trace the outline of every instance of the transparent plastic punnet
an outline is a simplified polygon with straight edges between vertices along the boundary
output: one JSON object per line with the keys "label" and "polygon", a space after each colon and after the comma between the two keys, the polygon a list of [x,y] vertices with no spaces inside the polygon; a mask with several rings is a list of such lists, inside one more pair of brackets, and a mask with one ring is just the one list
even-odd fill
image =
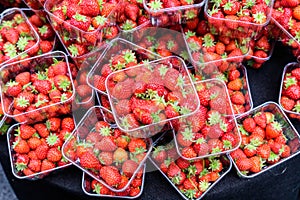
{"label": "transparent plastic punnet", "polygon": [[[90,108],[67,140],[62,147],[62,152],[66,159],[82,170],[84,172],[104,185],[113,192],[121,192],[127,189],[134,178],[136,174],[143,166],[143,165],[151,151],[152,147],[152,141],[150,138],[144,139],[130,137],[127,133],[122,132],[117,128],[115,124],[111,124],[111,122],[106,116],[106,114],[111,112],[100,106],[95,106]],[[122,187],[118,187],[119,182],[113,185],[106,181],[101,171],[102,170],[109,167],[119,171],[117,172],[126,175],[128,179],[128,183]],[[83,155],[85,153],[93,153],[97,162],[97,167],[90,168],[84,160]],[[116,141],[123,137],[129,140],[128,146],[122,146],[118,143],[110,143],[110,145],[105,145],[107,141],[112,139],[113,136]],[[123,166],[125,162],[136,163],[132,166],[133,171],[130,174]],[[140,146],[132,151],[130,142],[135,142],[137,141],[145,145],[144,147]],[[109,162],[104,159],[103,154],[114,154],[113,160],[116,162]],[[99,125],[105,123],[106,127],[99,128]],[[88,159],[91,159],[90,154]],[[104,148],[110,148],[108,149],[102,149]]]}
{"label": "transparent plastic punnet", "polygon": [[[87,76],[87,81],[88,85],[97,91],[101,94],[107,95],[107,91],[106,91],[105,87],[99,87],[96,83],[97,78],[106,79],[108,74],[114,71],[122,69],[132,65],[137,65],[144,60],[149,60],[147,61],[155,60],[161,58],[160,56],[152,52],[124,39],[118,38],[111,41],[98,59],[93,67],[90,71]],[[108,67],[109,65],[110,70],[103,70]],[[111,61],[116,60],[113,62]],[[119,57],[122,56],[122,58]]]}
{"label": "transparent plastic punnet", "polygon": [[[193,160],[213,156],[230,152],[238,148],[241,143],[241,137],[236,122],[230,99],[226,86],[223,81],[216,79],[209,79],[211,80],[199,81],[194,83],[196,89],[198,93],[208,93],[211,99],[207,102],[202,102],[200,110],[195,114],[188,117],[179,119],[173,127],[173,131],[174,139],[177,151],[180,156],[187,160]],[[194,148],[195,155],[189,154],[184,154],[189,147]],[[198,145],[203,147],[202,151],[198,151]],[[223,145],[211,145],[211,144],[218,142]],[[227,138],[234,138],[234,140],[230,140]],[[206,152],[204,146],[208,147]],[[193,155],[188,157],[185,155]]]}
{"label": "transparent plastic punnet", "polygon": [[[89,176],[87,174],[83,173],[82,180],[82,189],[85,194],[89,196],[98,197],[116,198],[129,199],[134,199],[140,197],[143,192],[145,179],[146,169],[146,164],[144,164],[144,167],[140,169],[142,172],[141,178],[142,180],[142,184],[143,185],[139,186],[140,192],[135,196],[130,196],[129,194],[125,196],[123,194],[124,192],[119,193],[107,194],[99,194],[92,190],[91,185],[93,183],[91,183],[93,179]],[[136,176],[135,179],[137,176],[136,174]]]}
{"label": "transparent plastic punnet", "polygon": [[[19,154],[14,151],[14,142],[18,141],[16,139],[18,133],[17,130],[20,126],[21,124],[25,124],[23,123],[17,123],[10,127],[7,133],[7,142],[10,160],[12,172],[15,177],[19,179],[21,179],[36,180],[41,179],[48,175],[49,175],[50,172],[57,171],[57,170],[65,168],[73,164],[65,162],[63,163],[65,164],[58,164],[58,162],[54,165],[57,165],[55,167],[51,169],[38,172],[34,172],[33,174],[29,175],[24,174],[22,171],[18,171],[17,165],[16,163],[18,159],[17,160]],[[61,159],[61,160],[62,161],[64,158]]]}
{"label": "transparent plastic punnet", "polygon": [[[31,47],[25,50],[25,48],[18,49],[15,47],[10,47],[10,52],[9,59],[2,61],[0,61],[0,66],[4,66],[3,65],[8,63],[13,62],[27,58],[27,53],[36,48],[39,46],[40,39],[37,33],[28,20],[28,19],[22,10],[17,8],[11,8],[4,11],[0,14],[0,25],[3,27],[1,28],[5,27],[5,24],[9,26],[10,26],[10,21],[13,20],[15,15],[21,15],[22,20],[24,20],[26,25],[27,25],[30,30],[27,36],[30,40],[35,42]],[[20,36],[18,41],[20,41]],[[16,26],[18,25],[13,25]],[[6,43],[9,44],[11,43]]]}
{"label": "transparent plastic punnet", "polygon": [[43,10],[43,5],[41,1],[39,0],[23,0],[23,1],[30,9],[35,10]]}
{"label": "transparent plastic punnet", "polygon": [[[2,101],[2,108],[5,115],[14,119],[19,122],[33,123],[37,121],[41,121],[49,117],[57,116],[61,114],[65,114],[62,108],[67,105],[71,105],[74,95],[75,90],[66,54],[60,51],[52,52],[33,57],[16,62],[4,65],[1,69],[1,77],[2,81],[0,87],[1,85],[1,95]],[[13,96],[9,96],[9,93],[6,93],[8,87],[7,83],[8,83],[12,80],[14,80],[17,75],[24,72],[29,72],[31,76],[34,74],[42,73],[46,73],[49,67],[57,61],[62,61],[66,63],[67,67],[67,73],[66,75],[68,78],[70,88],[66,92],[65,98],[61,98],[59,102],[52,102],[49,104],[49,100],[45,101],[37,102],[41,99],[38,98],[32,102],[35,108],[28,110],[28,104],[25,111],[21,112],[14,107],[14,101],[18,98],[13,98]],[[26,90],[23,89],[26,93],[27,89],[31,87],[31,79],[28,85],[24,85]],[[11,106],[5,106],[4,101],[11,101]],[[35,91],[32,88],[32,91],[29,90],[30,93]]]}
{"label": "transparent plastic punnet", "polygon": [[[165,26],[179,24],[183,24],[190,20],[192,20],[200,15],[201,10],[205,2],[205,0],[197,0],[193,2],[195,3],[188,5],[183,5],[175,7],[173,7],[163,8],[163,3],[159,0],[143,0],[143,4],[145,9],[150,15],[150,20],[153,26]],[[150,5],[148,5],[152,2],[157,5],[157,4],[161,4],[159,9],[151,9]]]}
{"label": "transparent plastic punnet", "polygon": [[[279,101],[278,99],[279,104],[281,107],[287,114],[290,118],[294,118],[300,120],[300,118],[299,107],[297,110],[297,108],[299,105],[298,101],[291,100],[295,102],[294,104],[295,104],[291,110],[288,110],[288,108],[283,106],[282,102],[282,98],[289,98],[285,93],[285,89],[288,89],[285,87],[286,83],[289,84],[289,83],[286,79],[290,76],[292,71],[296,69],[300,68],[300,66],[298,62],[292,62],[294,63],[290,63],[285,66],[283,71],[281,83],[279,95]],[[292,81],[298,82],[295,79],[295,77],[290,77]]]}
{"label": "transparent plastic punnet", "polygon": [[[166,132],[153,143],[153,150],[149,159],[153,164],[168,181],[179,194],[182,198],[187,200],[192,199],[200,200],[230,171],[232,167],[232,163],[229,158],[225,155],[215,156],[196,160],[192,161],[188,161],[178,155],[174,154],[175,147],[174,140],[173,136],[171,132]],[[203,168],[201,172],[197,172],[197,170],[186,171],[180,170],[185,173],[187,178],[190,172],[192,177],[195,172],[196,173],[195,177],[197,178],[197,184],[199,184],[199,188],[195,186],[195,191],[191,193],[183,187],[178,186],[177,179],[180,183],[180,176],[168,177],[168,173],[164,173],[161,168],[165,168],[163,164],[169,164],[170,160],[176,163],[180,161],[183,162],[183,160],[189,162],[190,169],[196,169],[194,163],[198,162],[202,163]],[[161,163],[155,160],[154,156],[157,149],[163,149],[167,152],[167,156],[165,160]],[[211,166],[216,164],[217,163],[222,163],[217,166],[222,166],[222,170],[218,169],[214,175],[218,175],[213,180],[209,180],[206,175],[210,173],[212,169]],[[214,163],[214,164],[211,164],[211,160]]]}
{"label": "transparent plastic punnet", "polygon": [[[111,26],[115,26],[117,13],[115,11],[118,6],[117,2],[116,7],[112,11],[107,17],[101,16],[103,19],[103,25],[98,26],[98,27],[91,30],[92,31],[87,30],[87,31],[81,29],[69,23],[70,20],[65,20],[60,18],[53,13],[57,5],[60,5],[64,0],[47,0],[44,5],[45,10],[48,15],[50,21],[53,28],[59,37],[62,43],[65,47],[68,52],[70,52],[70,49],[75,48],[74,44],[77,44],[89,49],[94,49],[102,45],[104,41],[104,36]],[[73,57],[78,57],[84,54],[77,55],[76,51],[69,55]]]}
{"label": "transparent plastic punnet", "polygon": [[[261,112],[270,113],[270,116],[273,115],[274,119],[281,125],[282,129],[282,134],[283,134],[286,141],[286,145],[288,145],[290,149],[290,155],[287,157],[280,157],[279,161],[277,160],[274,165],[274,163],[269,163],[269,161],[266,161],[264,165],[266,165],[259,172],[255,173],[247,171],[240,171],[236,164],[236,162],[232,157],[230,154],[230,159],[231,159],[238,173],[238,175],[244,178],[252,178],[257,176],[265,172],[270,170],[275,167],[290,159],[299,154],[300,146],[300,138],[297,131],[287,117],[284,112],[277,103],[269,101],[241,115],[236,118],[238,125],[240,126],[242,125],[242,121],[250,116],[254,116],[256,113]],[[274,152],[270,152],[273,153],[274,155]],[[241,145],[240,148],[242,148]]]}
{"label": "transparent plastic punnet", "polygon": [[[217,8],[215,1],[211,0],[207,0],[204,7],[204,12],[205,16],[208,20],[211,30],[213,30],[221,35],[225,35],[231,37],[252,37],[256,35],[260,31],[269,23],[271,19],[271,15],[274,2],[274,0],[267,1],[261,4],[266,4],[266,9],[253,14],[252,19],[255,15],[257,15],[257,23],[253,20],[245,19],[241,20],[242,17],[238,17],[239,13],[234,15],[228,15],[220,17],[212,16],[216,13],[220,12],[222,6],[220,4]],[[248,12],[246,13],[240,13],[243,16],[248,17]],[[252,14],[250,9],[249,14]],[[227,19],[226,16],[230,16]],[[241,0],[237,2],[242,2]]]}
{"label": "transparent plastic punnet", "polygon": [[[105,84],[112,110],[116,123],[121,130],[137,137],[149,137],[161,132],[168,123],[168,121],[192,115],[197,111],[200,105],[200,101],[198,97],[187,68],[183,60],[175,56],[167,57],[128,68],[111,73],[107,78]],[[115,81],[118,76],[124,76],[123,80]],[[168,111],[174,109],[176,113],[175,116]],[[136,119],[132,124],[134,115]],[[178,96],[173,98],[174,94]]]}

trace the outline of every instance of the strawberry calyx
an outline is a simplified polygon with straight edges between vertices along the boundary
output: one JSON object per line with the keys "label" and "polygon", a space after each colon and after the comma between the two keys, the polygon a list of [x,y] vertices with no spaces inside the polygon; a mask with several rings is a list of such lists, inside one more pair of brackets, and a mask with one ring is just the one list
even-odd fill
{"label": "strawberry calyx", "polygon": [[13,58],[17,56],[17,51],[16,46],[8,42],[6,43],[5,43],[3,47],[4,51],[8,57],[9,56],[11,58]]}
{"label": "strawberry calyx", "polygon": [[182,115],[186,115],[192,112],[191,111],[191,110],[185,106],[181,106],[180,109],[179,113]]}
{"label": "strawberry calyx", "polygon": [[277,131],[281,131],[282,130],[282,126],[279,122],[275,121],[272,123],[272,127]]}
{"label": "strawberry calyx", "polygon": [[196,196],[196,191],[193,189],[189,189],[187,190],[181,190],[182,193],[189,199],[194,199],[195,194]]}
{"label": "strawberry calyx", "polygon": [[192,31],[188,30],[185,34],[185,38],[187,39],[193,36],[196,36],[196,33]]}
{"label": "strawberry calyx", "polygon": [[180,133],[183,135],[183,139],[187,141],[193,141],[194,135],[194,134],[191,128],[187,127]]}
{"label": "strawberry calyx", "polygon": [[126,62],[126,64],[133,62],[136,62],[136,57],[134,52],[131,51],[133,50],[127,50],[124,52],[124,56],[123,56]]}
{"label": "strawberry calyx", "polygon": [[111,136],[111,128],[109,127],[101,127],[103,128],[99,128],[101,129],[99,130],[101,135],[104,136],[109,137],[107,136]]}
{"label": "strawberry calyx", "polygon": [[160,65],[158,71],[159,69],[160,76],[164,77],[166,74],[168,70],[168,67],[164,65]]}
{"label": "strawberry calyx", "polygon": [[205,36],[204,34],[203,41],[204,42],[203,45],[205,47],[209,47],[207,48],[215,46],[215,43],[213,39],[210,34],[206,34]]}
{"label": "strawberry calyx", "polygon": [[87,17],[78,13],[77,12],[74,16],[73,14],[73,18],[78,21],[86,22],[89,20],[86,18]]}
{"label": "strawberry calyx", "polygon": [[241,134],[246,136],[250,135],[249,134],[244,128],[242,125],[238,125],[238,128]]}
{"label": "strawberry calyx", "polygon": [[150,8],[152,10],[156,11],[163,8],[162,4],[163,6],[163,3],[159,0],[155,0],[147,4]]}
{"label": "strawberry calyx", "polygon": [[300,113],[300,103],[296,103],[298,104],[295,104],[294,108],[292,110],[298,113]]}
{"label": "strawberry calyx", "polygon": [[200,181],[199,186],[200,191],[204,192],[205,191],[210,187],[211,183],[210,183],[207,181]]}
{"label": "strawberry calyx", "polygon": [[290,86],[298,84],[297,83],[297,79],[294,77],[289,77],[291,78],[286,78],[284,81],[284,85],[285,89],[289,88]]}
{"label": "strawberry calyx", "polygon": [[188,44],[189,47],[192,52],[197,52],[202,48],[196,43],[198,42],[193,41],[189,41]]}
{"label": "strawberry calyx", "polygon": [[205,141],[204,137],[202,137],[198,138],[195,142],[197,144],[201,144],[206,143],[206,139]]}
{"label": "strawberry calyx", "polygon": [[232,9],[233,3],[230,1],[226,2],[223,6],[223,9],[226,10],[231,11]]}
{"label": "strawberry calyx", "polygon": [[6,83],[6,84],[7,87],[11,87],[19,85],[19,83],[15,81],[14,81],[11,79],[10,81]]}
{"label": "strawberry calyx", "polygon": [[70,52],[72,56],[73,57],[77,57],[79,54],[78,48],[73,44],[71,44],[68,48],[68,49]]}
{"label": "strawberry calyx", "polygon": [[167,43],[167,49],[170,50],[175,46],[175,44],[173,40],[169,40]]}
{"label": "strawberry calyx", "polygon": [[269,158],[267,160],[271,162],[274,162],[280,159],[280,156],[276,154],[272,151],[271,150]]}
{"label": "strawberry calyx", "polygon": [[222,150],[218,147],[214,147],[211,152],[212,154],[216,153],[220,153],[221,151]]}
{"label": "strawberry calyx", "polygon": [[189,178],[195,175],[197,171],[197,169],[195,165],[190,165],[187,169],[186,168],[187,178]]}
{"label": "strawberry calyx", "polygon": [[210,126],[217,124],[221,122],[221,116],[219,112],[215,111],[214,111],[210,113],[208,118],[208,122]]}
{"label": "strawberry calyx", "polygon": [[253,15],[253,21],[256,23],[261,24],[265,22],[266,18],[266,17],[265,13],[264,13],[260,11],[254,14]]}
{"label": "strawberry calyx", "polygon": [[27,164],[22,162],[19,162],[15,164],[16,170],[19,171],[17,172],[22,171],[27,168]]}
{"label": "strawberry calyx", "polygon": [[215,7],[220,7],[220,6],[222,2],[222,0],[210,0],[212,1],[209,1],[213,3]]}
{"label": "strawberry calyx", "polygon": [[213,159],[210,160],[209,168],[207,168],[211,170],[214,171],[220,168],[220,164],[219,160]]}
{"label": "strawberry calyx", "polygon": [[175,183],[173,184],[178,185],[180,183],[181,179],[180,172],[179,173],[175,175],[175,176],[171,178],[172,183]]}
{"label": "strawberry calyx", "polygon": [[17,101],[17,105],[20,107],[24,108],[30,105],[29,100],[28,101],[25,97],[21,96],[15,99]]}
{"label": "strawberry calyx", "polygon": [[264,144],[257,138],[253,139],[251,139],[250,142],[250,144],[247,144],[245,148],[249,149],[250,150],[255,150],[256,148],[257,147],[258,147],[262,144]]}
{"label": "strawberry calyx", "polygon": [[47,144],[50,146],[54,146],[57,142],[59,139],[57,135],[52,133],[50,133],[48,137],[46,139]]}
{"label": "strawberry calyx", "polygon": [[228,140],[223,140],[223,145],[224,149],[232,149],[232,143]]}
{"label": "strawberry calyx", "polygon": [[34,105],[36,106],[34,107],[38,107],[37,108],[44,104],[48,102],[48,100],[45,100],[47,99],[41,100],[39,99]]}
{"label": "strawberry calyx", "polygon": [[63,93],[60,98],[60,101],[63,102],[64,102],[68,100],[67,94],[65,93]]}
{"label": "strawberry calyx", "polygon": [[39,33],[43,35],[44,34],[46,34],[48,30],[48,26],[46,25],[41,26],[43,27],[38,28]]}
{"label": "strawberry calyx", "polygon": [[94,185],[93,193],[94,191],[95,193],[100,194],[101,189],[101,185],[97,183]]}
{"label": "strawberry calyx", "polygon": [[180,54],[181,57],[185,60],[189,60],[189,55],[187,51],[183,50]]}
{"label": "strawberry calyx", "polygon": [[188,10],[185,15],[185,16],[187,19],[188,20],[193,19],[197,17],[197,12],[196,14],[194,10]]}
{"label": "strawberry calyx", "polygon": [[127,19],[122,25],[121,28],[124,30],[132,30],[135,26],[133,22],[133,21]]}
{"label": "strawberry calyx", "polygon": [[165,147],[163,146],[156,146],[158,147],[153,147],[154,150],[152,154],[153,154],[154,157],[156,157],[160,152],[165,150]]}
{"label": "strawberry calyx", "polygon": [[243,7],[244,9],[251,8],[256,4],[255,0],[247,0],[246,3],[246,5],[245,3]]}
{"label": "strawberry calyx", "polygon": [[17,43],[17,47],[20,51],[24,51],[26,46],[27,46],[28,42],[28,38],[26,37],[20,36],[18,42]]}
{"label": "strawberry calyx", "polygon": [[59,87],[65,92],[67,91],[71,83],[70,81],[66,79],[62,79],[59,83]]}
{"label": "strawberry calyx", "polygon": [[100,15],[94,18],[96,20],[97,24],[99,24],[101,26],[105,25],[105,24],[107,20],[108,19],[103,16]]}

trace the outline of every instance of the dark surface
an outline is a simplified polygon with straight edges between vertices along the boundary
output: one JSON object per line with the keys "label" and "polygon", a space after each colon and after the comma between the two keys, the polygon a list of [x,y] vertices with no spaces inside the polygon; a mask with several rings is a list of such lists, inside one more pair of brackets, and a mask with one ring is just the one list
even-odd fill
{"label": "dark surface", "polygon": [[[299,167],[300,160],[300,156],[297,156],[292,159],[277,167],[255,178],[249,179],[242,179],[237,176],[235,169],[232,169],[229,174],[224,177],[203,199],[297,199],[300,185],[300,171]],[[0,139],[0,160],[10,183],[15,191],[17,197],[21,200],[28,200],[26,199],[37,200],[45,197],[48,199],[70,199],[74,200],[81,199],[98,199],[87,196],[81,191],[81,182],[82,172],[73,165],[67,169],[61,170],[49,175],[42,180],[35,181],[19,180],[12,176],[9,162],[9,158],[7,153],[6,138],[2,136]],[[282,73],[284,66],[288,63],[297,60],[292,57],[288,49],[277,44],[271,60],[266,63],[263,68],[258,70],[248,69],[248,76],[254,104],[254,107],[259,105],[267,101],[278,101],[279,90]],[[180,199],[181,197],[162,175],[157,171],[146,173],[145,187],[143,194],[139,199]],[[294,123],[299,131],[300,129],[298,122]]]}

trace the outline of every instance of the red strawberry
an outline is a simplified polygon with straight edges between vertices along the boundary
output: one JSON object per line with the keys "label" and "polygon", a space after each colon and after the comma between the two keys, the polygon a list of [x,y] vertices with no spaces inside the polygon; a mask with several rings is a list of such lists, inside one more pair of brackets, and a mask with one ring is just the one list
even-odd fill
{"label": "red strawberry", "polygon": [[167,172],[167,176],[170,178],[172,178],[176,176],[180,173],[181,169],[173,162],[169,165]]}
{"label": "red strawberry", "polygon": [[45,171],[53,169],[56,167],[54,163],[46,159],[44,159],[41,164],[41,171]]}
{"label": "red strawberry", "polygon": [[243,149],[242,151],[239,147],[239,149],[237,149],[234,151],[230,153],[230,155],[232,158],[232,159],[236,161],[237,160],[240,158],[246,158],[246,156],[243,151]]}
{"label": "red strawberry", "polygon": [[95,155],[93,153],[89,152],[84,152],[80,157],[80,165],[85,168],[95,170],[99,170],[101,167],[101,165],[99,161]]}
{"label": "red strawberry", "polygon": [[280,156],[283,158],[289,157],[291,153],[291,150],[289,146],[287,145],[283,145],[281,149],[280,150],[280,154],[281,152]]}
{"label": "red strawberry", "polygon": [[263,165],[262,160],[261,158],[257,156],[254,156],[249,159],[253,162],[251,163],[253,163],[251,168],[250,169],[251,172],[256,173],[260,172],[262,169]]}
{"label": "red strawberry", "polygon": [[46,126],[49,131],[54,132],[58,131],[61,125],[61,119],[59,118],[52,117],[54,118],[49,118],[46,122]]}
{"label": "red strawberry", "polygon": [[21,124],[20,127],[20,136],[21,138],[27,140],[25,139],[29,139],[32,135],[36,133],[36,130],[32,127],[28,125],[24,124]]}
{"label": "red strawberry", "polygon": [[36,172],[40,172],[41,170],[41,160],[30,160],[29,165],[28,163],[28,168],[33,171]]}
{"label": "red strawberry", "polygon": [[138,166],[138,165],[135,161],[131,160],[127,160],[123,163],[122,168],[122,172],[128,177],[132,177],[132,176],[136,170]]}
{"label": "red strawberry", "polygon": [[262,145],[257,148],[257,155],[264,159],[268,159],[269,158],[271,149],[269,145],[268,144],[264,144]]}
{"label": "red strawberry", "polygon": [[37,147],[35,151],[36,153],[37,158],[41,160],[45,159],[47,156],[47,155],[49,148],[47,145],[42,145],[38,147]]}
{"label": "red strawberry", "polygon": [[117,168],[113,166],[103,166],[100,170],[100,176],[108,185],[113,186],[118,185],[121,181],[121,176]]}
{"label": "red strawberry", "polygon": [[82,15],[86,15],[92,17],[99,15],[100,12],[100,8],[98,2],[95,0],[81,0],[79,4],[78,4],[80,7],[80,12]]}
{"label": "red strawberry", "polygon": [[256,124],[253,118],[247,118],[243,120],[243,126],[246,131],[252,133],[256,126]]}
{"label": "red strawberry", "polygon": [[63,118],[61,122],[61,129],[65,129],[71,132],[74,130],[75,126],[75,124],[73,118],[69,117],[65,117],[67,118]]}
{"label": "red strawberry", "polygon": [[142,149],[146,150],[147,148],[147,146],[144,140],[140,138],[132,138],[128,145],[128,147],[129,151],[133,153],[141,149]]}
{"label": "red strawberry", "polygon": [[266,138],[269,139],[275,138],[279,136],[282,132],[282,127],[280,123],[275,121],[270,123],[266,126]]}
{"label": "red strawberry", "polygon": [[106,151],[111,152],[116,150],[117,148],[117,146],[115,142],[113,137],[104,137],[100,142],[96,144],[97,148],[102,151]]}
{"label": "red strawberry", "polygon": [[110,165],[112,164],[114,160],[113,159],[113,154],[112,152],[108,152],[102,151],[104,152],[100,152],[99,156],[98,154],[98,159],[99,159],[102,165]]}
{"label": "red strawberry", "polygon": [[249,158],[240,158],[236,160],[236,164],[239,170],[241,171],[245,171],[250,170],[250,169],[253,165],[252,159],[251,161]]}
{"label": "red strawberry", "polygon": [[30,81],[30,73],[28,72],[23,72],[19,74],[15,77],[15,81],[19,83],[23,86],[29,83]]}
{"label": "red strawberry", "polygon": [[194,147],[188,146],[190,147],[184,147],[181,152],[182,156],[186,158],[193,158],[197,157],[197,155],[193,148]]}
{"label": "red strawberry", "polygon": [[61,160],[62,158],[62,154],[60,150],[57,149],[59,148],[52,147],[54,148],[50,148],[47,153],[47,159],[52,162],[57,162]]}
{"label": "red strawberry", "polygon": [[40,146],[42,142],[41,141],[39,138],[35,137],[31,137],[28,141],[27,139],[28,146],[29,144],[30,149],[34,150],[39,146]]}
{"label": "red strawberry", "polygon": [[294,100],[298,100],[300,97],[300,86],[296,85],[292,85],[290,86],[286,89],[285,94],[289,97]]}
{"label": "red strawberry", "polygon": [[49,133],[50,134],[45,124],[38,123],[40,124],[35,124],[34,127],[38,133],[42,138],[44,138],[48,137]]}
{"label": "red strawberry", "polygon": [[257,125],[264,129],[266,126],[267,120],[266,116],[264,112],[259,112],[255,114],[253,118]]}
{"label": "red strawberry", "polygon": [[233,92],[231,96],[230,97],[230,98],[232,102],[232,103],[236,104],[241,105],[245,104],[246,101],[244,96],[242,92],[238,91],[234,91],[236,92]]}
{"label": "red strawberry", "polygon": [[18,153],[23,154],[25,154],[29,152],[30,150],[30,148],[26,141],[27,140],[23,140],[21,139],[19,140],[14,142],[13,145],[13,150]]}
{"label": "red strawberry", "polygon": [[132,20],[135,21],[137,20],[140,10],[138,6],[136,4],[128,3],[127,3],[124,8],[124,12],[127,18]]}
{"label": "red strawberry", "polygon": [[156,162],[160,163],[164,162],[165,159],[166,161],[167,156],[167,152],[165,151],[164,146],[156,146],[158,147],[154,148],[154,150],[152,154],[152,158],[155,159]]}

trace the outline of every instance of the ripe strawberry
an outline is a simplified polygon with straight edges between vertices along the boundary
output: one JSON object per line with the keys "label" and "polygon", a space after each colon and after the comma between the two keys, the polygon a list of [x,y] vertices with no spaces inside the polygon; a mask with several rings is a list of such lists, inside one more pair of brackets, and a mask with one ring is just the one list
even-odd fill
{"label": "ripe strawberry", "polygon": [[141,149],[146,150],[147,148],[147,146],[144,140],[140,138],[132,138],[128,145],[128,150],[132,153],[133,153],[140,150]]}
{"label": "ripe strawberry", "polygon": [[253,163],[251,168],[250,169],[251,172],[256,173],[260,172],[262,169],[263,165],[262,160],[261,158],[257,156],[254,156],[249,159],[253,162],[251,163]]}
{"label": "ripe strawberry", "polygon": [[299,5],[293,9],[293,11],[292,15],[295,19],[300,20],[300,6]]}
{"label": "ripe strawberry", "polygon": [[283,158],[289,157],[291,153],[291,150],[289,146],[287,145],[283,145],[281,149],[280,150],[280,154],[281,152],[280,156]]}
{"label": "ripe strawberry", "polygon": [[170,178],[172,178],[178,175],[180,172],[181,171],[179,167],[173,162],[171,163],[170,164],[167,171],[167,176]]}
{"label": "ripe strawberry", "polygon": [[186,147],[191,146],[193,142],[194,134],[191,129],[187,127],[188,128],[186,128],[180,132],[177,133],[176,136],[177,143],[184,147]]}
{"label": "ripe strawberry", "polygon": [[242,89],[243,85],[242,80],[239,78],[236,79],[231,81],[227,84],[228,89],[235,91],[238,91]]}
{"label": "ripe strawberry", "polygon": [[294,100],[298,100],[300,97],[300,86],[296,85],[292,85],[286,89],[285,94],[290,98]]}
{"label": "ripe strawberry", "polygon": [[234,151],[230,153],[230,155],[232,158],[232,159],[236,161],[237,160],[240,158],[246,158],[246,156],[244,152],[240,148],[238,149],[237,149]]}
{"label": "ripe strawberry", "polygon": [[234,91],[236,92],[233,92],[231,96],[230,97],[230,98],[232,102],[232,103],[236,104],[241,105],[245,104],[246,101],[244,96],[242,92],[238,91]]}
{"label": "ripe strawberry", "polygon": [[44,138],[48,137],[48,136],[50,133],[47,128],[45,124],[37,123],[39,124],[36,124],[33,126],[41,137]]}
{"label": "ripe strawberry", "polygon": [[271,152],[270,146],[267,144],[263,144],[257,148],[257,155],[264,159],[268,159],[270,155],[270,150]]}
{"label": "ripe strawberry", "polygon": [[46,122],[46,126],[49,131],[53,132],[57,132],[59,129],[61,125],[61,120],[60,118],[52,117],[54,118],[49,118]]}
{"label": "ripe strawberry", "polygon": [[31,150],[35,150],[38,146],[40,146],[42,142],[41,141],[39,138],[35,137],[31,137],[28,141],[27,139],[27,142]]}
{"label": "ripe strawberry", "polygon": [[123,163],[122,168],[122,172],[128,177],[132,177],[132,176],[136,170],[138,166],[138,165],[135,161],[131,160],[127,160]]}
{"label": "ripe strawberry", "polygon": [[33,137],[31,136],[36,133],[36,130],[32,127],[28,125],[24,124],[21,124],[20,127],[19,131],[20,135],[21,138],[25,140],[31,138],[29,137]]}
{"label": "ripe strawberry", "polygon": [[59,148],[52,147],[54,148],[50,148],[47,153],[47,159],[52,162],[57,162],[61,160],[62,158],[62,154],[60,150],[57,149]]}
{"label": "ripe strawberry", "polygon": [[164,162],[165,159],[166,161],[167,156],[167,152],[165,151],[164,146],[156,146],[158,147],[154,148],[154,150],[152,154],[152,158],[157,162],[160,163]]}
{"label": "ripe strawberry", "polygon": [[91,86],[90,88],[89,86],[84,84],[85,85],[80,85],[76,87],[76,91],[78,95],[82,98],[86,97],[91,96],[92,92]]}
{"label": "ripe strawberry", "polygon": [[27,140],[23,140],[22,139],[15,141],[13,144],[13,150],[18,153],[23,154],[25,154],[29,152],[30,150],[30,149],[26,141]]}
{"label": "ripe strawberry", "polygon": [[98,156],[98,158],[101,164],[103,165],[107,165],[107,166],[112,164],[114,160],[113,159],[113,153],[111,152],[103,152],[105,151],[101,152],[100,153]]}
{"label": "ripe strawberry", "polygon": [[248,158],[240,158],[236,160],[236,164],[239,170],[242,171],[246,171],[251,169],[252,166],[253,168],[253,164],[252,160],[251,160]]}
{"label": "ripe strawberry", "polygon": [[80,165],[85,168],[93,170],[99,170],[101,167],[101,165],[99,161],[95,155],[93,153],[89,152],[85,152],[79,157],[80,161]]}
{"label": "ripe strawberry", "polygon": [[266,126],[266,138],[269,139],[275,138],[279,136],[282,132],[282,127],[280,123],[275,121],[270,123]]}
{"label": "ripe strawberry", "polygon": [[203,138],[198,138],[193,146],[194,151],[195,151],[198,156],[203,156],[208,154],[209,152],[209,147],[205,139]]}
{"label": "ripe strawberry", "polygon": [[56,167],[54,163],[46,159],[44,159],[41,164],[41,171],[45,171],[53,169]]}
{"label": "ripe strawberry", "polygon": [[102,150],[100,151],[105,151],[112,152],[116,150],[117,148],[117,146],[115,142],[113,137],[109,136],[107,137],[102,138],[102,140],[98,143],[96,143],[97,149]]}
{"label": "ripe strawberry", "polygon": [[34,172],[40,172],[41,170],[41,160],[30,160],[28,166],[28,168]]}
{"label": "ripe strawberry", "polygon": [[267,119],[265,113],[263,112],[259,112],[255,114],[253,118],[257,125],[264,129],[265,128],[267,123]]}
{"label": "ripe strawberry", "polygon": [[113,166],[103,166],[100,170],[100,176],[108,185],[113,186],[118,185],[121,181],[121,176],[117,168]]}
{"label": "ripe strawberry", "polygon": [[186,158],[193,158],[197,157],[197,155],[193,148],[194,147],[188,146],[190,147],[184,147],[181,152],[182,156]]}
{"label": "ripe strawberry", "polygon": [[30,81],[30,73],[28,72],[23,72],[19,74],[15,77],[15,81],[19,83],[23,86],[29,83]]}
{"label": "ripe strawberry", "polygon": [[253,118],[247,118],[243,120],[243,127],[246,131],[252,133],[255,128],[256,124]]}
{"label": "ripe strawberry", "polygon": [[96,16],[100,14],[100,8],[98,2],[95,0],[83,0],[78,4],[80,7],[80,13],[83,15],[91,16],[92,17]]}
{"label": "ripe strawberry", "polygon": [[46,158],[47,156],[47,155],[49,148],[47,145],[40,145],[42,146],[38,146],[35,151],[36,155],[39,160],[42,160]]}
{"label": "ripe strawberry", "polygon": [[69,117],[65,117],[67,118],[63,118],[61,122],[61,129],[65,129],[71,132],[74,130],[75,126],[75,124],[73,118]]}

